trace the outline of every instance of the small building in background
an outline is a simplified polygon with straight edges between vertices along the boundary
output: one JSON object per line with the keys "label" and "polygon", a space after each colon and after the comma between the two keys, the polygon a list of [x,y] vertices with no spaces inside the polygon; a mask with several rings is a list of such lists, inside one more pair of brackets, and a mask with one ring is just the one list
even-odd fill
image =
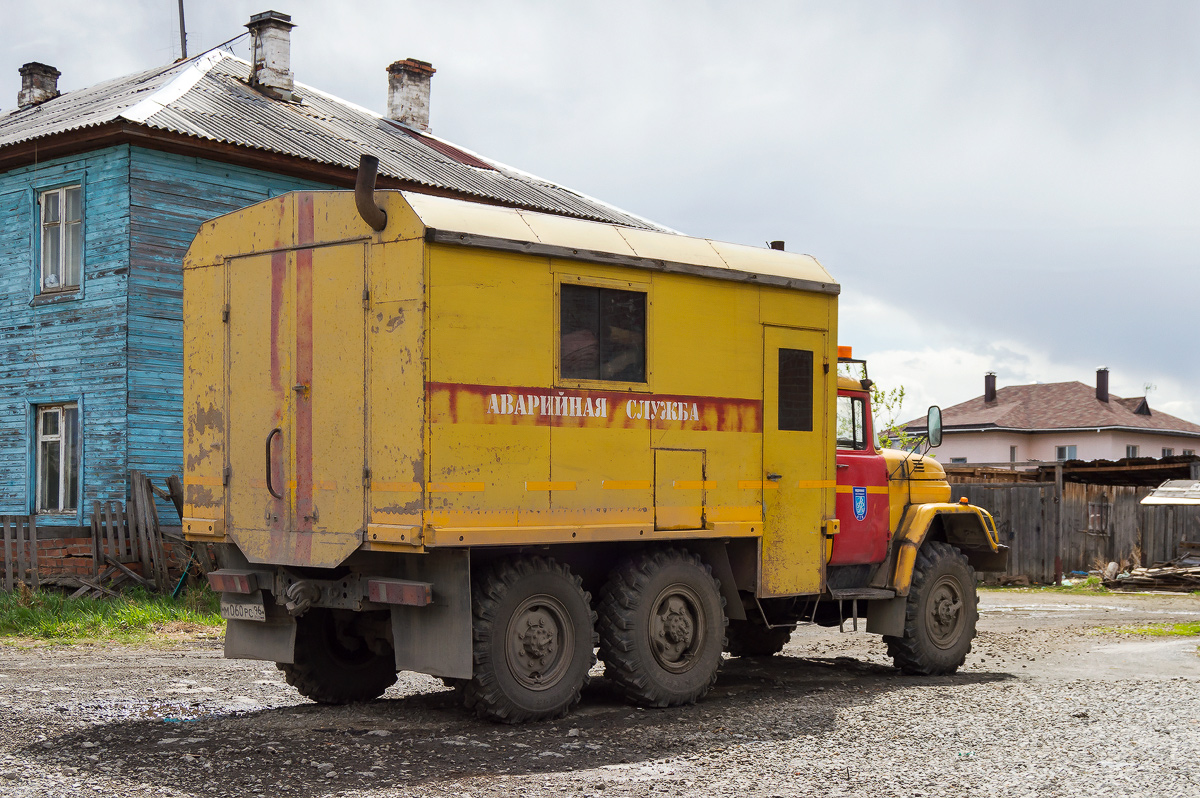
{"label": "small building in background", "polygon": [[[1122,398],[1110,393],[1108,369],[1098,369],[1095,387],[1077,381],[997,387],[995,374],[986,374],[984,395],[942,410],[943,443],[937,454],[938,461],[948,465],[973,464],[1027,466],[1050,462],[1106,460],[1110,461],[1195,455],[1200,448],[1200,425],[1151,409],[1146,397]],[[911,435],[925,432],[925,418],[904,423],[903,429]]]}

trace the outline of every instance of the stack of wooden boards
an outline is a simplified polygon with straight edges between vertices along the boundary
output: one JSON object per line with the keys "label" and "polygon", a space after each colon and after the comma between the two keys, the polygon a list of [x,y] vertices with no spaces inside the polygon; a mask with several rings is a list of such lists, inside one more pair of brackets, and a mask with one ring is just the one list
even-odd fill
{"label": "stack of wooden boards", "polygon": [[1200,542],[1181,542],[1180,547],[1183,554],[1171,561],[1133,569],[1129,574],[1117,576],[1113,579],[1105,581],[1105,586],[1112,588],[1134,590],[1159,590],[1177,592],[1190,592],[1200,590]]}
{"label": "stack of wooden boards", "polygon": [[[168,479],[169,492],[156,489],[149,478],[135,470],[131,474],[130,500],[127,507],[122,509],[120,502],[94,502],[92,518],[93,572],[90,578],[76,577],[81,586],[72,596],[117,595],[116,588],[127,582],[135,582],[158,592],[177,592],[190,568],[195,564],[204,576],[213,567],[207,552],[191,548],[181,537],[164,531],[160,525],[154,498],[156,494],[173,502],[178,511],[181,507],[182,490],[177,478]],[[169,574],[168,539],[188,548],[188,558],[182,565],[183,575],[174,586]]]}

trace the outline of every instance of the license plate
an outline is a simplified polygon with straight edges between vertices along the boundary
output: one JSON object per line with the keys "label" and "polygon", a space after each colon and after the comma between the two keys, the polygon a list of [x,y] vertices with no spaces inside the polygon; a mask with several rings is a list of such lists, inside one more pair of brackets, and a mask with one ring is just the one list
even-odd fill
{"label": "license plate", "polygon": [[264,601],[260,593],[258,599],[250,598],[235,600],[222,599],[220,605],[220,616],[227,620],[244,620],[266,622],[266,614]]}

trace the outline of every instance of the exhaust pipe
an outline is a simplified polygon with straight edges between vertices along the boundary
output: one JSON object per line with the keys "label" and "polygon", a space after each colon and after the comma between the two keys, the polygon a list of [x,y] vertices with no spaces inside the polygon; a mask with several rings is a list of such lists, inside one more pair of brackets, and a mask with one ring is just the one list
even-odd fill
{"label": "exhaust pipe", "polygon": [[364,221],[374,230],[381,231],[385,228],[387,221],[387,212],[374,201],[374,192],[379,160],[374,156],[363,154],[360,159],[355,188],[355,197],[357,209]]}

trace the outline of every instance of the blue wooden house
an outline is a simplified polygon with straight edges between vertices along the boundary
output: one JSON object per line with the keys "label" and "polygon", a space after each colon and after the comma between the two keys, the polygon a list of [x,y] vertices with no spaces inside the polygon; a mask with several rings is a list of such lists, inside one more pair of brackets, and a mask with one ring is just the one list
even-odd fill
{"label": "blue wooden house", "polygon": [[380,188],[401,188],[639,227],[658,226],[603,203],[456,147],[428,133],[429,64],[411,59],[389,66],[389,116],[376,114],[294,81],[288,65],[290,17],[269,11],[251,18],[252,63],[220,50],[76,91],[58,93],[56,69],[40,64],[24,65],[17,109],[0,113],[0,515],[37,514],[42,534],[68,537],[86,523],[92,500],[124,499],[131,469],[162,479],[182,471],[181,259],[202,221],[291,190],[352,187],[360,153],[380,157]]}

